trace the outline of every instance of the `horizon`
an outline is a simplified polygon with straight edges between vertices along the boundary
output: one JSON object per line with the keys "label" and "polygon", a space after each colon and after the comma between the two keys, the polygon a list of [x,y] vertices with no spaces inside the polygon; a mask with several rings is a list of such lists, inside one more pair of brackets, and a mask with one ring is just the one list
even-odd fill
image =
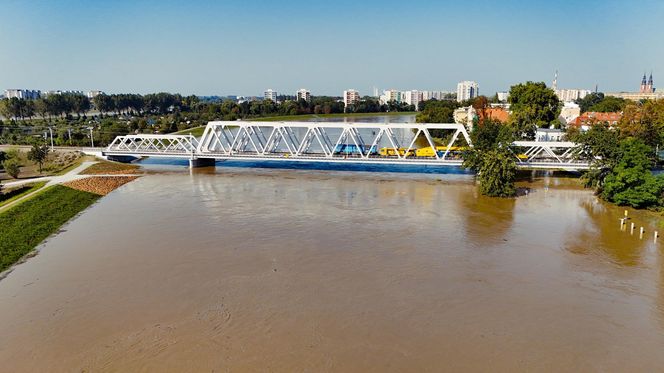
{"label": "horizon", "polygon": [[6,52],[0,59],[0,89],[71,90],[99,90],[109,93],[140,93],[167,92],[201,96],[260,96],[269,87],[280,94],[293,95],[298,88],[306,88],[315,96],[340,96],[345,89],[357,89],[362,96],[373,94],[373,88],[402,90],[455,91],[457,82],[469,79],[478,82],[481,94],[489,96],[525,81],[544,82],[550,87],[557,69],[559,89],[596,89],[601,92],[636,91],[643,73],[653,74],[656,88],[664,50],[655,47],[661,37],[657,22],[664,14],[664,4],[649,0],[636,5],[627,1],[591,1],[581,4],[566,0],[553,4],[533,4],[520,0],[511,0],[498,4],[483,0],[468,5],[449,2],[431,4],[423,0],[407,4],[392,1],[355,3],[345,0],[333,4],[315,2],[304,5],[294,1],[260,4],[216,4],[208,0],[185,5],[170,1],[119,1],[113,4],[67,0],[56,4],[9,1],[0,17],[0,39]]}

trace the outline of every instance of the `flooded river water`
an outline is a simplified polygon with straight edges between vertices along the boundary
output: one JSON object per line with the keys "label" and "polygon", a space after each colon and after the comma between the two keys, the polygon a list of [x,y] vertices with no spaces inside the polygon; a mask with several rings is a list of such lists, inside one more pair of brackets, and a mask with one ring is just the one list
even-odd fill
{"label": "flooded river water", "polygon": [[653,216],[631,212],[632,221],[647,228],[644,239],[618,229],[623,210],[599,203],[590,192],[574,187],[565,178],[533,183],[529,194],[515,199],[491,199],[478,196],[469,175],[402,174],[219,168],[215,172],[176,170],[147,175],[107,195],[41,246],[39,254],[16,267],[0,284],[0,370],[8,372],[65,371],[262,371],[563,371],[658,371],[664,364],[664,264],[661,243],[652,243]]}

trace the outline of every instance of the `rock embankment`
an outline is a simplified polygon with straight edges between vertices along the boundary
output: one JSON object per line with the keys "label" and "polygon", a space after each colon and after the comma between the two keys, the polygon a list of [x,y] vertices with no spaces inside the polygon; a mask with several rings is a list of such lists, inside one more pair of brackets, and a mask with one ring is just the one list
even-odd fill
{"label": "rock embankment", "polygon": [[108,176],[104,177],[90,177],[69,182],[62,184],[68,187],[78,190],[84,191],[100,195],[105,195],[125,184],[138,178],[138,176]]}

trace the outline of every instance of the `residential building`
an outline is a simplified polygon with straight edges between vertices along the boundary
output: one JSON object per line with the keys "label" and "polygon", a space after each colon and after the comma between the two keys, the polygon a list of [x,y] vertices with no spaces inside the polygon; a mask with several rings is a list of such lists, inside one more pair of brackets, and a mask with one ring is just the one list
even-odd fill
{"label": "residential building", "polygon": [[89,99],[93,99],[95,97],[99,95],[104,94],[104,92],[99,90],[98,90],[87,91],[86,95]]}
{"label": "residential building", "polygon": [[507,102],[509,95],[509,93],[504,91],[500,92],[497,92],[497,97],[500,102]]}
{"label": "residential building", "polygon": [[582,114],[573,121],[570,125],[584,129],[584,130],[588,129],[591,125],[599,123],[607,123],[611,126],[616,126],[619,122],[622,117],[622,112],[609,112],[605,113],[601,112],[587,112]]}
{"label": "residential building", "polygon": [[66,91],[58,90],[51,90],[49,91],[45,91],[43,94],[44,97],[48,97],[48,96],[56,94],[56,95],[69,94],[79,95],[83,95],[86,94],[82,91],[78,90],[64,90]]}
{"label": "residential building", "polygon": [[420,91],[420,92],[422,96],[422,101],[426,101],[428,100],[435,99],[439,101],[444,100],[448,100],[452,99],[456,96],[456,92],[442,91]]}
{"label": "residential building", "polygon": [[272,102],[277,103],[277,97],[278,93],[275,91],[271,89],[267,89],[264,93],[264,99],[274,101]]}
{"label": "residential building", "polygon": [[8,99],[12,98],[25,99],[37,99],[41,97],[41,91],[37,90],[19,89],[6,89],[4,92],[4,97]]}
{"label": "residential building", "polygon": [[351,89],[343,91],[343,100],[345,108],[360,101],[360,96],[358,91],[353,89]]}
{"label": "residential building", "polygon": [[402,102],[406,103],[408,105],[414,105],[416,110],[418,110],[419,103],[422,101],[422,93],[416,90],[410,90],[412,91],[407,91],[401,92],[401,96]]}
{"label": "residential building", "polygon": [[563,141],[565,135],[564,131],[560,129],[546,128],[536,128],[535,141]]}
{"label": "residential building", "polygon": [[394,89],[389,89],[391,90],[387,90],[383,91],[383,94],[379,96],[379,101],[381,105],[386,105],[387,103],[392,101],[397,102],[401,102],[401,92],[398,91]]}
{"label": "residential building", "polygon": [[592,92],[590,90],[582,89],[555,89],[555,93],[561,102],[573,102],[586,96]]}
{"label": "residential building", "polygon": [[483,112],[481,111],[477,113],[480,119],[484,114],[489,119],[503,123],[507,123],[509,119],[509,112],[501,107],[487,107]]}
{"label": "residential building", "polygon": [[298,101],[302,99],[308,102],[310,101],[311,97],[310,91],[307,90],[303,88],[296,91],[296,100]]}
{"label": "residential building", "polygon": [[461,102],[467,100],[475,98],[479,95],[479,86],[477,82],[471,81],[462,81],[457,84],[457,102]]}
{"label": "residential building", "polygon": [[576,118],[580,116],[581,114],[580,106],[573,102],[565,102],[562,108],[561,107],[561,112],[558,119],[563,124],[567,125],[573,122]]}
{"label": "residential building", "polygon": [[453,116],[455,123],[463,124],[470,130],[472,130],[473,124],[474,119],[477,118],[477,114],[475,110],[471,105],[467,107],[462,107],[454,110]]}

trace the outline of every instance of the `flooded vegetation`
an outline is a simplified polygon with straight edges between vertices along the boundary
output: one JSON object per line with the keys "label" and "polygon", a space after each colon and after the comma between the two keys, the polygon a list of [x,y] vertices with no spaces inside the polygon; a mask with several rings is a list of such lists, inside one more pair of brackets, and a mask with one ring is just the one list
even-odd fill
{"label": "flooded vegetation", "polygon": [[551,178],[518,182],[530,192],[512,200],[479,196],[470,174],[423,174],[229,168],[219,166],[190,172],[174,166],[147,166],[149,174],[125,185],[100,200],[39,248],[39,254],[14,269],[0,284],[0,362],[6,371],[391,371],[496,370],[657,371],[664,362],[664,259],[661,244],[653,242],[653,230],[662,229],[655,214],[629,210],[630,221],[647,230],[644,238],[619,229],[624,210],[599,201],[573,179]]}

